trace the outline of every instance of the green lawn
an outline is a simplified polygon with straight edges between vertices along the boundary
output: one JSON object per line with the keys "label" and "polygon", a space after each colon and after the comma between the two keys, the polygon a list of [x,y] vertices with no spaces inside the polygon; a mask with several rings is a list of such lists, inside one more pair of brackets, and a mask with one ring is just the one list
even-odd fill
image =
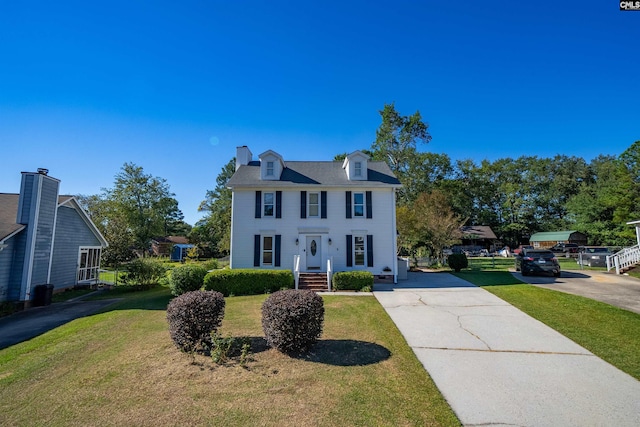
{"label": "green lawn", "polygon": [[462,272],[452,274],[478,285],[551,327],[615,366],[640,380],[640,315],[600,302],[583,297],[537,287],[520,282],[507,272]]}
{"label": "green lawn", "polygon": [[458,421],[430,378],[384,310],[373,297],[325,296],[325,331],[320,341],[306,357],[291,358],[266,347],[262,338],[260,307],[266,296],[229,297],[221,333],[252,337],[253,358],[245,368],[236,363],[223,366],[216,365],[208,357],[196,355],[194,359],[178,351],[169,338],[164,309],[171,297],[165,287],[135,293],[124,288],[100,294],[125,299],[102,313],[76,320],[31,340],[0,351],[0,424],[16,426],[119,425],[153,426],[164,425],[359,426],[385,425],[402,426],[459,425]]}

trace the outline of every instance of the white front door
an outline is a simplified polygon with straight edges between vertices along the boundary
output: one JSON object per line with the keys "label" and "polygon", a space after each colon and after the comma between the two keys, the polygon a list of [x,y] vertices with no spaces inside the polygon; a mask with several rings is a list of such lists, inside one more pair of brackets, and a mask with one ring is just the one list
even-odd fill
{"label": "white front door", "polygon": [[321,253],[321,236],[306,236],[306,265],[308,270],[319,270],[321,267],[322,256]]}

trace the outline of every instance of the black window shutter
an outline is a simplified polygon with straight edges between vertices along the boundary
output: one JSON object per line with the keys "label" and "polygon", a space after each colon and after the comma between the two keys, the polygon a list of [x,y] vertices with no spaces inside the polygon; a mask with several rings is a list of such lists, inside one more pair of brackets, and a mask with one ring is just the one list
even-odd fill
{"label": "black window shutter", "polygon": [[352,243],[353,245],[352,239],[352,235],[346,235],[346,266],[348,267],[352,267],[353,265],[353,250]]}
{"label": "black window shutter", "polygon": [[254,267],[259,267],[260,265],[260,244],[261,236],[259,235],[254,235]]}
{"label": "black window shutter", "polygon": [[261,204],[262,196],[261,191],[256,191],[255,194],[255,218],[261,218]]}
{"label": "black window shutter", "polygon": [[366,191],[366,214],[366,218],[371,219],[372,217],[372,192],[370,191]]}
{"label": "black window shutter", "polygon": [[307,196],[307,192],[305,191],[301,191],[300,194],[300,218],[306,218],[306,210]]}
{"label": "black window shutter", "polygon": [[275,244],[274,253],[275,251],[274,258],[274,266],[276,267],[280,267],[281,263],[281,235],[275,235]]}
{"label": "black window shutter", "polygon": [[352,195],[351,191],[346,191],[346,195],[345,199],[346,205],[346,217],[347,219],[352,218]]}
{"label": "black window shutter", "polygon": [[276,191],[276,214],[276,218],[281,218],[282,216],[282,210],[281,206],[282,202],[282,191]]}
{"label": "black window shutter", "polygon": [[367,235],[367,265],[368,267],[372,267],[374,266],[373,261],[373,235]]}
{"label": "black window shutter", "polygon": [[325,191],[321,191],[321,218],[327,218],[327,192]]}

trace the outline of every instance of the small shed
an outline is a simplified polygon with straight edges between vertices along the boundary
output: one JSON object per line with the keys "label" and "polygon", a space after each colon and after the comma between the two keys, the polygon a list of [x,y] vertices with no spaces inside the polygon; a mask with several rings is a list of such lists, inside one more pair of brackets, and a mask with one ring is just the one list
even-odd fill
{"label": "small shed", "polygon": [[185,259],[189,250],[190,249],[194,247],[194,245],[192,244],[174,244],[171,253],[170,260],[173,261],[181,261]]}
{"label": "small shed", "polygon": [[542,232],[534,233],[530,238],[530,244],[536,248],[547,249],[559,243],[572,243],[583,246],[587,244],[587,236],[583,233],[573,230],[568,231]]}

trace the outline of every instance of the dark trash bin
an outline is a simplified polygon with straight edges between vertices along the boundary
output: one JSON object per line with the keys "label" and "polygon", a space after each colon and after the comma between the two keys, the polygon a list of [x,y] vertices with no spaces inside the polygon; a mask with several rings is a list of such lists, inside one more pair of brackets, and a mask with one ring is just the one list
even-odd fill
{"label": "dark trash bin", "polygon": [[44,306],[52,304],[52,297],[53,293],[54,285],[50,284],[45,284],[43,285],[38,285],[34,287],[34,292],[32,305],[37,307],[38,306]]}

